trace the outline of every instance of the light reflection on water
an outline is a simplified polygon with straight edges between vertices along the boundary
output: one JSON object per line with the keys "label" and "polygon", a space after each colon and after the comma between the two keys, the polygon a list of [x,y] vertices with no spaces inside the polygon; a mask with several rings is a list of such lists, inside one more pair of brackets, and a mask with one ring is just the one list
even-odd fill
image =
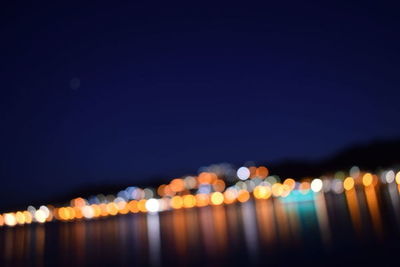
{"label": "light reflection on water", "polygon": [[[134,214],[90,221],[81,221],[64,223],[56,222],[43,225],[39,224],[0,229],[1,262],[8,266],[32,265],[36,266],[55,265],[61,266],[104,265],[145,265],[158,266],[163,265],[196,266],[229,264],[233,265],[248,264],[274,264],[283,265],[299,261],[315,263],[322,262],[328,257],[337,263],[336,256],[345,254],[350,256],[384,247],[381,245],[399,238],[400,205],[399,190],[396,185],[390,184],[379,188],[371,186],[348,190],[342,194],[326,193],[308,193],[308,195],[296,195],[283,199],[254,200],[230,205],[177,210],[160,213]],[[376,254],[387,252],[377,250]]]}

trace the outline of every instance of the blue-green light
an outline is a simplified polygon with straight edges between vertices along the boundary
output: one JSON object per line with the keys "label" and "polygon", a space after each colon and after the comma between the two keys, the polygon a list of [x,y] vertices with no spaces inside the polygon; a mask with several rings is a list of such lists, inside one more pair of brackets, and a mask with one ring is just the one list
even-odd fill
{"label": "blue-green light", "polygon": [[286,197],[280,197],[279,200],[284,203],[299,202],[301,202],[314,201],[314,197],[315,193],[314,192],[310,190],[305,194],[302,193],[298,190],[294,190]]}

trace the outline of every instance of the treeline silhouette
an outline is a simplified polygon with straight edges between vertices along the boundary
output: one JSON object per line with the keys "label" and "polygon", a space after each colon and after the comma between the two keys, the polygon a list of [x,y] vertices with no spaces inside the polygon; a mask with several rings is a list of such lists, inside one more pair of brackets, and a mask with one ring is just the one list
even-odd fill
{"label": "treeline silhouette", "polygon": [[369,143],[356,145],[343,150],[327,158],[316,161],[292,160],[286,160],[270,165],[271,173],[276,174],[282,177],[292,177],[296,179],[306,177],[317,177],[326,174],[330,174],[340,170],[347,171],[354,165],[358,166],[361,170],[370,171],[377,171],[381,169],[399,166],[400,164],[400,139],[394,139],[390,140],[376,140]]}

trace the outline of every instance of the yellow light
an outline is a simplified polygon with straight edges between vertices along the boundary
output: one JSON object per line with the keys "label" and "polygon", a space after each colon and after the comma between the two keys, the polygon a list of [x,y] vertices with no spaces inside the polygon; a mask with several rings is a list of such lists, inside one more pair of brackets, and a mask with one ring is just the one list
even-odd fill
{"label": "yellow light", "polygon": [[188,194],[190,195],[187,195],[183,196],[183,206],[186,208],[191,208],[195,206],[196,204],[196,198],[192,195]]}
{"label": "yellow light", "polygon": [[370,186],[372,184],[373,180],[373,178],[371,174],[370,173],[366,173],[363,177],[362,181],[364,186]]}
{"label": "yellow light", "polygon": [[246,190],[240,190],[238,194],[238,201],[242,203],[248,201],[250,197],[250,195],[248,191]]}
{"label": "yellow light", "polygon": [[92,208],[94,213],[94,217],[98,217],[101,216],[101,210],[100,206],[96,205],[97,204],[92,204],[91,207]]}
{"label": "yellow light", "polygon": [[275,197],[279,197],[283,192],[283,188],[282,184],[278,183],[276,183],[272,185],[272,195]]}
{"label": "yellow light", "polygon": [[24,217],[23,212],[19,211],[17,213],[16,211],[15,217],[18,224],[24,224],[25,222],[25,215]]}
{"label": "yellow light", "polygon": [[68,218],[66,210],[63,206],[62,208],[60,208],[57,210],[58,216],[61,220],[67,220]]}
{"label": "yellow light", "polygon": [[285,185],[289,187],[289,190],[293,190],[294,189],[296,184],[295,180],[291,178],[287,178],[283,183]]}
{"label": "yellow light", "polygon": [[215,192],[211,194],[211,203],[214,205],[221,205],[223,203],[224,199],[224,197],[222,193],[220,192]]}
{"label": "yellow light", "polygon": [[183,200],[181,196],[175,196],[173,197],[172,198],[170,204],[173,209],[178,209],[182,208],[183,204]]}
{"label": "yellow light", "polygon": [[40,209],[36,211],[34,215],[35,220],[40,223],[44,223],[46,220],[46,215],[44,211]]}
{"label": "yellow light", "polygon": [[17,223],[17,221],[14,213],[8,213],[4,214],[4,221],[7,226],[15,226]]}
{"label": "yellow light", "polygon": [[64,207],[59,210],[60,214],[60,217],[64,219],[65,220],[69,220],[74,218],[73,209],[73,208],[68,207]]}
{"label": "yellow light", "polygon": [[263,186],[259,185],[254,188],[253,193],[255,197],[255,198],[260,199],[268,199],[271,195],[272,194],[271,189],[269,186]]}
{"label": "yellow light", "polygon": [[69,215],[69,219],[72,220],[76,218],[76,213],[75,209],[71,207],[67,207],[67,208]]}
{"label": "yellow light", "polygon": [[[87,205],[88,201],[82,198],[71,199],[71,206],[56,208],[52,206],[42,206],[37,210],[30,205],[27,210],[0,214],[0,225],[14,226],[18,224],[26,224],[35,221],[42,223],[55,219],[66,220],[85,218],[89,219],[94,217],[123,214],[130,212],[157,212],[171,208],[176,209],[198,207],[203,207],[210,204],[215,205],[230,204],[236,201],[245,202],[249,200],[251,196],[250,190],[256,199],[267,199],[272,196],[279,197],[287,197],[293,189],[297,187],[295,180],[291,178],[285,179],[283,183],[277,183],[275,178],[271,177],[266,179],[269,183],[256,179],[245,182],[241,181],[227,189],[224,180],[218,178],[215,173],[203,172],[197,177],[175,178],[167,185],[159,186],[157,192],[165,197],[159,199],[153,198],[152,189],[146,189],[152,194],[134,198],[142,200],[133,200],[128,203],[121,197],[116,198],[110,195],[101,199],[102,204]],[[343,189],[349,191],[364,184],[366,191],[375,192],[374,187],[380,182],[397,183],[400,191],[400,170],[396,173],[390,169],[380,180],[377,175],[370,173],[350,176],[343,180],[344,172],[338,172],[332,183],[332,190],[337,193],[343,193]],[[324,188],[324,182],[320,179],[305,179],[297,186],[302,195],[310,191],[319,192]],[[264,167],[242,167],[239,178],[244,179],[250,178],[263,177],[268,174],[268,169]],[[191,189],[198,187],[197,183],[202,184],[207,184],[213,193],[193,195],[189,193]],[[328,187],[323,189],[327,191]]]}
{"label": "yellow light", "polygon": [[140,212],[147,212],[146,205],[146,201],[145,199],[141,199],[138,203],[138,208]]}
{"label": "yellow light", "polygon": [[25,218],[25,223],[26,223],[30,224],[32,221],[32,216],[30,212],[26,211],[24,211],[23,214]]}
{"label": "yellow light", "polygon": [[398,172],[397,172],[395,180],[397,184],[400,184],[400,171]]}
{"label": "yellow light", "polygon": [[111,202],[107,204],[107,210],[108,214],[113,216],[117,214],[118,213],[118,209],[116,203],[112,202]]}
{"label": "yellow light", "polygon": [[354,188],[354,183],[355,185],[354,179],[352,177],[348,177],[344,180],[343,185],[344,189],[347,191],[348,191]]}

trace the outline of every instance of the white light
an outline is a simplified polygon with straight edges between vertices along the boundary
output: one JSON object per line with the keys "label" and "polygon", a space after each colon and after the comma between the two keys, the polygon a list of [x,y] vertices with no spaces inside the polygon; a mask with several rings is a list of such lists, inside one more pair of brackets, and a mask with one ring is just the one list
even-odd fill
{"label": "white light", "polygon": [[159,210],[157,211],[163,211],[168,209],[169,207],[169,201],[165,199],[160,199],[158,200],[159,204]]}
{"label": "white light", "polygon": [[6,225],[10,226],[14,226],[18,223],[17,222],[15,215],[12,213],[8,213],[4,214],[4,221]]}
{"label": "white light", "polygon": [[273,176],[269,176],[264,180],[267,182],[272,186],[274,184],[278,182],[278,180]]}
{"label": "white light", "polygon": [[202,194],[207,194],[211,193],[211,185],[207,184],[202,184],[201,186],[200,184],[198,191],[197,189],[197,193]]}
{"label": "white light", "polygon": [[39,209],[43,211],[45,215],[45,218],[48,218],[50,215],[50,209],[49,211],[48,207],[44,206],[40,206],[40,208]]}
{"label": "white light", "polygon": [[36,211],[36,209],[32,206],[28,206],[27,211],[31,213],[33,216]]}
{"label": "white light", "polygon": [[353,166],[350,170],[349,172],[350,176],[354,178],[355,179],[360,175],[360,171],[359,167],[355,166]]}
{"label": "white light", "polygon": [[136,189],[132,190],[132,194],[131,198],[134,199],[139,200],[143,198],[144,197],[144,193],[142,189],[138,188],[134,188]]}
{"label": "white light", "polygon": [[158,212],[160,207],[160,205],[157,199],[152,198],[148,200],[147,200],[145,205],[146,209],[150,212]]}
{"label": "white light", "polygon": [[46,220],[46,216],[45,212],[41,209],[40,209],[36,211],[34,217],[36,221],[40,223],[44,223]]}
{"label": "white light", "polygon": [[240,167],[237,171],[237,175],[239,179],[244,180],[248,179],[250,176],[250,170],[246,167]]}
{"label": "white light", "polygon": [[328,179],[324,179],[323,182],[323,189],[325,193],[329,192],[331,189],[331,181],[328,177]]}
{"label": "white light", "polygon": [[334,193],[339,194],[343,193],[344,190],[342,181],[339,179],[333,179],[331,188]]}
{"label": "white light", "polygon": [[148,188],[146,188],[143,190],[144,194],[144,198],[147,199],[148,199],[152,198],[154,194],[152,190]]}
{"label": "white light", "polygon": [[319,179],[314,179],[311,183],[311,187],[312,191],[317,192],[318,192],[322,189],[323,185],[323,182]]}
{"label": "white light", "polygon": [[188,189],[192,189],[195,188],[197,183],[196,178],[195,178],[191,176],[188,176],[184,179],[185,185]]}
{"label": "white light", "polygon": [[386,182],[388,183],[392,183],[395,179],[395,175],[394,171],[391,170],[386,173],[386,177],[384,178],[386,178]]}
{"label": "white light", "polygon": [[252,192],[254,189],[256,185],[255,184],[253,181],[254,180],[248,180],[245,182],[247,190],[250,192]]}
{"label": "white light", "polygon": [[95,214],[94,211],[93,207],[89,206],[84,206],[82,209],[82,213],[85,218],[89,219],[93,218]]}

